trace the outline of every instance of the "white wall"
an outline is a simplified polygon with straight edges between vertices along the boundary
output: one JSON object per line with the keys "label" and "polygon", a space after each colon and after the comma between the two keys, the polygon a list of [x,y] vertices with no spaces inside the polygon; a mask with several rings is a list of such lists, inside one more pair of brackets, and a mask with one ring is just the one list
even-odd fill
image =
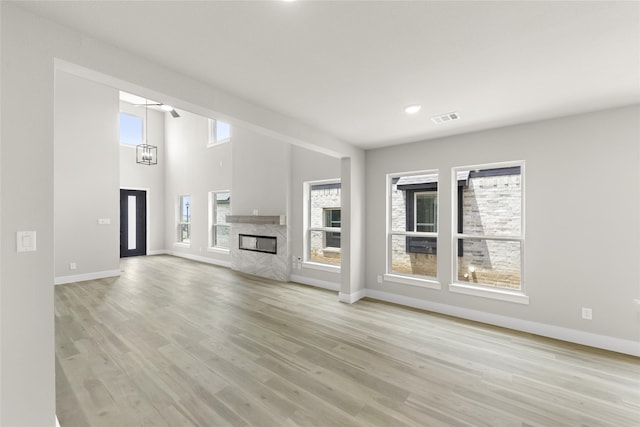
{"label": "white wall", "polygon": [[[569,329],[564,339],[586,337],[593,340],[612,338],[640,353],[640,319],[632,300],[640,297],[640,243],[640,170],[638,166],[640,133],[640,106],[629,107],[463,135],[437,140],[367,151],[367,238],[366,283],[370,295],[403,299],[407,303],[425,306],[429,304],[454,312],[469,314],[473,311],[506,317],[506,323],[520,329],[527,322]],[[451,252],[451,167],[522,159],[526,162],[525,175],[526,230],[524,282],[531,304],[525,305],[451,293],[447,285],[452,281]],[[440,172],[440,232],[438,246],[438,269],[442,290],[433,290],[392,283],[377,284],[377,276],[385,272],[385,174],[390,173],[438,168]],[[581,320],[581,307],[592,307],[593,321]]]}
{"label": "white wall", "polygon": [[[331,179],[340,179],[341,171],[341,163],[340,159],[298,147],[292,147],[291,158],[291,214],[289,220],[291,239],[291,252],[293,256],[302,257],[304,253],[303,240],[304,231],[303,218],[304,182]],[[338,291],[340,284],[340,273],[302,267],[301,269],[292,269],[292,281],[327,287]]]}
{"label": "white wall", "polygon": [[[166,113],[148,109],[148,143],[158,147],[158,164],[151,166],[136,163],[136,147],[122,144],[119,149],[120,181],[120,188],[147,190],[148,237],[147,254],[165,251],[165,170],[167,162],[164,140],[165,128],[165,117],[172,118]],[[126,112],[144,117],[145,113],[144,107],[137,107],[130,104],[120,102],[120,111]]]}
{"label": "white wall", "polygon": [[259,215],[281,215],[287,213],[287,203],[290,181],[290,144],[276,138],[261,135],[247,128],[239,127],[233,127],[232,156],[233,160],[232,177],[232,210],[235,215],[252,215],[254,210],[258,210]]}
{"label": "white wall", "polygon": [[[118,92],[113,89],[63,72],[57,71],[55,83],[54,157],[54,232],[55,273],[57,280],[65,276],[78,276],[94,273],[110,276],[119,274],[119,203],[118,184],[119,180],[118,161]],[[110,219],[110,225],[99,225],[97,219]],[[70,269],[71,262],[76,263],[77,269]]]}
{"label": "white wall", "polygon": [[[172,118],[169,114],[165,120],[166,138],[165,160],[166,164],[165,191],[165,248],[169,251],[183,256],[203,257],[224,265],[229,265],[229,254],[207,251],[208,241],[208,192],[218,190],[230,190],[232,163],[231,158],[232,144],[236,143],[235,127],[232,131],[232,142],[218,145],[208,148],[208,118],[180,110],[180,118]],[[189,248],[176,246],[177,206],[179,195],[191,195],[191,243]],[[231,209],[235,211],[235,193],[231,192]]]}
{"label": "white wall", "polygon": [[[0,257],[2,268],[0,272],[1,305],[0,310],[0,426],[43,426],[54,425],[55,403],[53,281],[54,274],[53,237],[53,135],[54,76],[49,33],[25,22],[22,16],[13,13],[13,9],[2,2],[0,33],[1,75],[1,125],[0,191],[2,203]],[[37,234],[37,252],[16,254],[15,233],[20,230],[35,230]]]}

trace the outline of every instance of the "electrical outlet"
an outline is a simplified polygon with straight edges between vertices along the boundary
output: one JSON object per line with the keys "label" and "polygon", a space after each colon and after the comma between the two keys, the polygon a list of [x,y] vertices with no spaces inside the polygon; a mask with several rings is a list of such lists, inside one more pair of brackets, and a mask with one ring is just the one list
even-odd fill
{"label": "electrical outlet", "polygon": [[593,314],[592,309],[583,307],[582,310],[582,319],[588,320],[592,320]]}
{"label": "electrical outlet", "polygon": [[69,265],[69,269],[71,270],[75,270],[77,268],[77,264],[75,262],[71,262]]}
{"label": "electrical outlet", "polygon": [[382,275],[378,275],[377,277],[377,281],[378,283],[382,283]]}

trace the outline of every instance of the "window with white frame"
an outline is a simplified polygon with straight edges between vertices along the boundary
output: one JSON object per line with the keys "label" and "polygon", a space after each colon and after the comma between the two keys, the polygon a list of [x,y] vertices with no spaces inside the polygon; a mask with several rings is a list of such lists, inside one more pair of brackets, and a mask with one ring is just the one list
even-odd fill
{"label": "window with white frame", "polygon": [[119,134],[120,144],[136,146],[144,143],[144,119],[136,115],[120,112],[119,115]]}
{"label": "window with white frame", "polygon": [[208,129],[209,127],[207,147],[211,147],[220,144],[225,143],[230,141],[231,137],[231,128],[230,124],[222,121],[210,118],[208,121]]}
{"label": "window with white frame", "polygon": [[177,242],[184,244],[190,244],[190,234],[191,230],[190,226],[191,222],[191,204],[190,195],[182,195],[178,197],[178,202],[177,217],[178,221],[177,230]]}
{"label": "window with white frame", "polygon": [[305,261],[332,266],[340,266],[341,260],[340,252],[341,242],[341,184],[339,180],[329,180],[325,181],[305,182]]}
{"label": "window with white frame", "polygon": [[217,249],[229,250],[230,246],[230,224],[227,223],[226,216],[231,214],[231,207],[230,192],[226,190],[224,191],[213,191],[209,193],[209,247]]}
{"label": "window with white frame", "polygon": [[524,218],[523,205],[524,162],[519,162],[453,168],[453,176],[457,183],[457,196],[455,200],[455,215],[458,219],[454,237],[454,283],[463,285],[463,289],[477,288],[510,292],[523,293]]}
{"label": "window with white frame", "polygon": [[388,175],[387,271],[387,276],[404,277],[411,279],[419,279],[434,280],[437,276],[438,205],[438,171],[422,171]]}

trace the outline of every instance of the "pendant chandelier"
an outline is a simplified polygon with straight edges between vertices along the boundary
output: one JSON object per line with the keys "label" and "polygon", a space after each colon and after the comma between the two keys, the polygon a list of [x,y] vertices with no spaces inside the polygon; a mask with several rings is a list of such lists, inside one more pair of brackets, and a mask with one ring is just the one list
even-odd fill
{"label": "pendant chandelier", "polygon": [[149,165],[157,165],[157,146],[152,145],[148,144],[149,123],[148,120],[148,100],[145,100],[145,124],[146,128],[145,137],[145,143],[136,146],[136,163],[140,164]]}

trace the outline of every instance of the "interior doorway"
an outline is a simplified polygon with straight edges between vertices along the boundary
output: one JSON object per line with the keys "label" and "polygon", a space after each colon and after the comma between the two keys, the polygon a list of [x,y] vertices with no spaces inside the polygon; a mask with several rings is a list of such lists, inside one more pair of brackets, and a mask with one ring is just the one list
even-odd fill
{"label": "interior doorway", "polygon": [[146,206],[147,202],[146,191],[142,190],[138,190],[120,189],[120,257],[124,257],[146,255],[147,245],[147,211]]}

